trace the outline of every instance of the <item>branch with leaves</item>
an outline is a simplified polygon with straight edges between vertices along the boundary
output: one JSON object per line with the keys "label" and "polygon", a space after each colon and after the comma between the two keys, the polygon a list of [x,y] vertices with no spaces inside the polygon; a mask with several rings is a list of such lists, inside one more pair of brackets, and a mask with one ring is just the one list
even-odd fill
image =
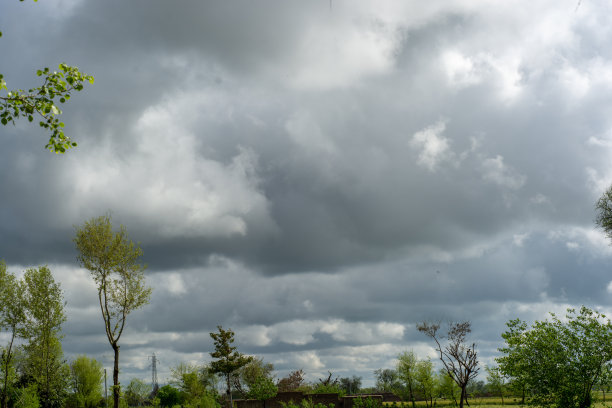
{"label": "branch with leaves", "polygon": [[39,118],[40,127],[51,130],[51,134],[46,148],[55,153],[65,153],[67,149],[78,145],[63,132],[64,124],[58,117],[62,112],[58,107],[58,103],[63,104],[69,100],[73,92],[83,90],[85,81],[93,84],[94,80],[92,76],[82,73],[77,68],[61,63],[58,67],[59,71],[51,71],[48,67],[37,71],[37,76],[45,78],[42,85],[25,91],[20,89],[14,90],[9,90],[2,74],[0,74],[0,91],[7,90],[6,96],[0,96],[0,124],[5,125],[10,123],[15,124],[15,119],[26,118],[30,122],[34,121],[35,117]]}

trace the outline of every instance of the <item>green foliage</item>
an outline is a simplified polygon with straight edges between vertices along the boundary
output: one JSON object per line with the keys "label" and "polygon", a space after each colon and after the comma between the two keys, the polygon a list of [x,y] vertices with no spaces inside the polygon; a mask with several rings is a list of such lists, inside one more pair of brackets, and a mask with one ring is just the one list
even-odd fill
{"label": "green foliage", "polygon": [[404,387],[403,397],[411,402],[413,407],[415,407],[415,390],[416,384],[415,385],[416,366],[418,361],[414,351],[400,353],[398,357],[398,362],[396,371],[399,380],[403,383]]}
{"label": "green foliage", "polygon": [[380,399],[377,399],[369,397],[364,398],[361,397],[353,399],[353,407],[356,408],[382,408],[382,403]]}
{"label": "green foliage", "polygon": [[24,292],[24,285],[12,274],[7,271],[4,261],[0,260],[0,330],[8,332],[8,342],[2,349],[0,360],[0,404],[2,408],[7,408],[9,396],[13,388],[16,378],[13,358],[15,349],[14,344],[15,340],[24,336],[24,332],[26,323]]}
{"label": "green foliage", "polygon": [[129,406],[141,406],[148,398],[151,392],[151,386],[146,383],[140,379],[136,378],[132,378],[132,379],[126,388],[125,394],[125,398]]}
{"label": "green foliage", "polygon": [[36,385],[33,384],[26,387],[23,387],[17,390],[15,394],[15,398],[13,406],[15,408],[39,408],[40,404]]}
{"label": "green foliage", "polygon": [[164,385],[166,386],[161,387],[158,392],[157,397],[160,401],[160,405],[163,407],[172,407],[181,403],[182,401],[181,395],[179,390],[169,385]]}
{"label": "green foliage", "polygon": [[234,339],[234,333],[231,329],[225,330],[221,326],[217,326],[218,332],[219,333],[211,332],[210,335],[213,339],[215,347],[215,351],[210,353],[211,356],[217,360],[212,361],[210,365],[213,372],[225,375],[228,375],[232,373],[252,361],[253,357],[245,356],[238,352],[236,347],[232,346]]}
{"label": "green foliage", "polygon": [[214,342],[215,347],[215,351],[210,353],[211,357],[217,359],[210,363],[210,368],[213,373],[221,374],[225,377],[227,386],[226,393],[230,398],[229,402],[231,406],[231,377],[234,372],[252,361],[252,357],[244,355],[238,352],[236,347],[232,345],[234,341],[234,333],[231,329],[225,330],[219,325],[217,328],[219,333],[211,332],[210,335]]}
{"label": "green foliage", "polygon": [[[236,371],[233,375],[236,388],[243,396],[250,397],[250,393],[253,387],[259,382],[261,378],[268,378],[273,384],[273,378],[272,373],[275,367],[270,363],[265,363],[262,358],[254,357],[251,361]],[[261,387],[260,383],[259,387]]]}
{"label": "green foliage", "polygon": [[215,397],[211,392],[206,392],[200,399],[199,401],[198,408],[220,408],[221,405],[219,403]]}
{"label": "green foliage", "polygon": [[113,232],[111,220],[109,215],[90,219],[81,227],[76,229],[76,236],[73,240],[79,253],[77,257],[79,263],[89,271],[97,286],[98,292],[98,297],[107,337],[114,352],[113,383],[113,394],[114,404],[118,406],[120,390],[118,378],[119,368],[119,347],[118,342],[123,332],[127,316],[133,311],[148,303],[152,289],[146,286],[144,274],[145,266],[137,263],[142,254],[141,248],[128,239],[125,229],[122,225],[118,233]]}
{"label": "green foliage", "polygon": [[339,383],[340,387],[346,395],[355,394],[359,392],[361,385],[362,378],[354,375],[351,377],[344,377],[339,379]]}
{"label": "green foliage", "polygon": [[94,359],[91,359],[84,355],[80,355],[70,364],[71,384],[72,389],[78,408],[93,408],[97,407],[102,399],[102,392],[103,370],[102,364]]}
{"label": "green foliage", "polygon": [[391,369],[379,369],[374,371],[375,376],[376,380],[376,387],[379,391],[386,392],[400,392],[401,388],[401,383],[399,382],[398,371]]}
{"label": "green foliage", "polygon": [[437,385],[436,390],[437,394],[448,401],[452,401],[455,406],[458,405],[458,400],[461,395],[461,390],[452,377],[448,373],[445,369],[441,369],[438,374],[437,379]]}
{"label": "green foliage", "polygon": [[602,195],[596,203],[595,205],[596,209],[596,215],[595,222],[597,226],[603,230],[606,234],[608,238],[612,240],[612,186],[610,186]]}
{"label": "green foliage", "polygon": [[215,375],[211,372],[207,366],[199,366],[185,363],[182,363],[170,369],[171,373],[171,384],[176,386],[180,391],[184,404],[190,406],[198,406],[204,398],[205,401],[209,397],[214,398],[216,391],[216,385],[217,379]]}
{"label": "green foliage", "polygon": [[422,397],[426,402],[426,406],[433,406],[433,402],[436,384],[434,375],[433,364],[430,359],[418,361],[415,368],[415,381],[416,387],[420,392]]}
{"label": "green foliage", "polygon": [[507,322],[508,330],[502,335],[507,345],[499,350],[505,355],[496,359],[503,374],[524,384],[530,392],[528,402],[533,405],[542,406],[554,406],[586,408],[592,405],[592,388],[604,371],[606,366],[612,359],[612,323],[604,315],[583,306],[578,313],[573,309],[568,309],[565,322],[551,314],[551,321],[536,321],[531,328],[518,319]]}
{"label": "green foliage", "polygon": [[15,120],[26,118],[29,122],[33,122],[36,116],[40,117],[39,123],[40,127],[50,130],[51,134],[46,148],[55,153],[64,153],[68,149],[77,145],[63,132],[64,124],[57,117],[62,113],[57,104],[63,104],[71,98],[73,92],[83,90],[85,81],[93,84],[94,80],[92,76],[82,73],[75,67],[63,63],[58,65],[58,71],[52,71],[48,68],[41,69],[36,72],[37,76],[42,77],[44,82],[39,86],[32,88],[27,91],[20,89],[8,90],[7,84],[2,74],[0,74],[0,91],[6,90],[6,96],[0,96],[0,124],[5,125],[10,123],[15,124]]}
{"label": "green foliage", "polygon": [[60,286],[55,281],[48,267],[40,267],[26,270],[24,277],[25,292],[24,303],[26,315],[26,325],[24,329],[24,337],[28,341],[24,348],[27,356],[27,373],[38,386],[38,394],[41,404],[45,407],[60,407],[65,396],[69,374],[69,370],[63,359],[63,353],[61,343],[61,325],[65,320],[63,295]]}
{"label": "green foliage", "polygon": [[500,395],[503,405],[504,392],[506,387],[505,380],[504,376],[499,367],[495,366],[491,367],[486,365],[485,369],[487,373],[487,381],[490,392],[492,392]]}
{"label": "green foliage", "polygon": [[259,376],[251,386],[249,392],[248,397],[253,399],[262,400],[262,401],[267,399],[272,398],[277,395],[278,389],[274,382],[272,378],[264,376]]}
{"label": "green foliage", "polygon": [[312,399],[308,398],[306,399],[302,399],[299,405],[291,401],[287,403],[280,401],[281,407],[284,408],[333,408],[336,406],[332,403],[326,405],[322,403],[314,403]]}

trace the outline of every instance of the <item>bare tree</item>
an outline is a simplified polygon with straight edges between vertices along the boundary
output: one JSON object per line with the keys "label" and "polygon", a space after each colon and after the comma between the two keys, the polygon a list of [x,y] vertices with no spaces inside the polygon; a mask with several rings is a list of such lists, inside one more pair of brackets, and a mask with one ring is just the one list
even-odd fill
{"label": "bare tree", "polygon": [[[463,408],[463,402],[468,400],[466,390],[469,381],[476,377],[479,371],[477,355],[474,342],[470,346],[466,342],[466,337],[471,331],[471,323],[468,321],[456,323],[450,323],[446,336],[440,334],[440,324],[436,323],[424,322],[417,325],[417,329],[433,339],[436,344],[436,350],[443,365],[444,369],[461,389],[460,408]],[[443,345],[443,338],[446,338],[446,344]]]}

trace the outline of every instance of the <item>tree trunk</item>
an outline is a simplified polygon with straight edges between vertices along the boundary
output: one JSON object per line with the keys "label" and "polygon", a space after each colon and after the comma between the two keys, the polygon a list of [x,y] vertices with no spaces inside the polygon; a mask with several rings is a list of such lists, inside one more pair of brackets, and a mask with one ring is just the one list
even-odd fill
{"label": "tree trunk", "polygon": [[463,408],[463,404],[466,392],[465,387],[462,387],[461,390],[460,400],[459,404],[459,408]]}
{"label": "tree trunk", "polygon": [[118,344],[114,343],[112,347],[114,351],[114,356],[113,379],[113,401],[114,403],[113,408],[119,408],[120,392],[118,374],[119,376],[119,350],[120,346]]}
{"label": "tree trunk", "polygon": [[14,341],[15,335],[15,330],[14,327],[11,335],[11,339],[7,348],[2,351],[2,358],[4,365],[4,387],[2,391],[2,405],[1,403],[2,408],[8,408],[8,388],[9,374],[10,362],[12,355],[12,346]]}
{"label": "tree trunk", "polygon": [[226,376],[227,382],[227,394],[228,408],[232,408],[233,406],[232,395],[231,391],[231,387],[230,378],[231,374],[227,374],[227,378]]}

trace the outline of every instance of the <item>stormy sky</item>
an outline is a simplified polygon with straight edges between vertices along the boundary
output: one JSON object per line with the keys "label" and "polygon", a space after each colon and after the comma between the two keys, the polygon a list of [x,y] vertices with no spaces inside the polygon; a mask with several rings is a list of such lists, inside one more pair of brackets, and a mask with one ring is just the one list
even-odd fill
{"label": "stormy sky", "polygon": [[612,182],[612,4],[601,0],[525,1],[468,0],[400,1],[330,0],[119,1],[53,0],[0,3],[0,70],[11,89],[37,86],[36,69],[65,62],[95,76],[95,82],[65,105],[62,119],[78,147],[61,156],[44,151],[48,133],[25,122],[0,128],[0,255],[15,274],[37,265],[48,265],[63,287],[67,308],[63,345],[68,360],[84,353],[112,367],[112,351],[105,336],[93,281],[77,262],[73,239],[76,225],[108,212],[143,247],[147,281],[154,289],[150,304],[130,316],[121,344],[122,381],[150,378],[150,354],[157,353],[162,383],[177,362],[209,362],[213,344],[208,334],[219,325],[235,330],[239,349],[275,364],[277,379],[301,367],[313,381],[330,371],[339,376],[359,375],[371,386],[375,368],[393,368],[398,353],[412,349],[423,358],[434,355],[431,342],[414,328],[417,322],[470,320],[482,364],[492,364],[508,319],[532,321],[580,304],[612,313],[612,250],[603,233],[594,227],[595,201]]}

